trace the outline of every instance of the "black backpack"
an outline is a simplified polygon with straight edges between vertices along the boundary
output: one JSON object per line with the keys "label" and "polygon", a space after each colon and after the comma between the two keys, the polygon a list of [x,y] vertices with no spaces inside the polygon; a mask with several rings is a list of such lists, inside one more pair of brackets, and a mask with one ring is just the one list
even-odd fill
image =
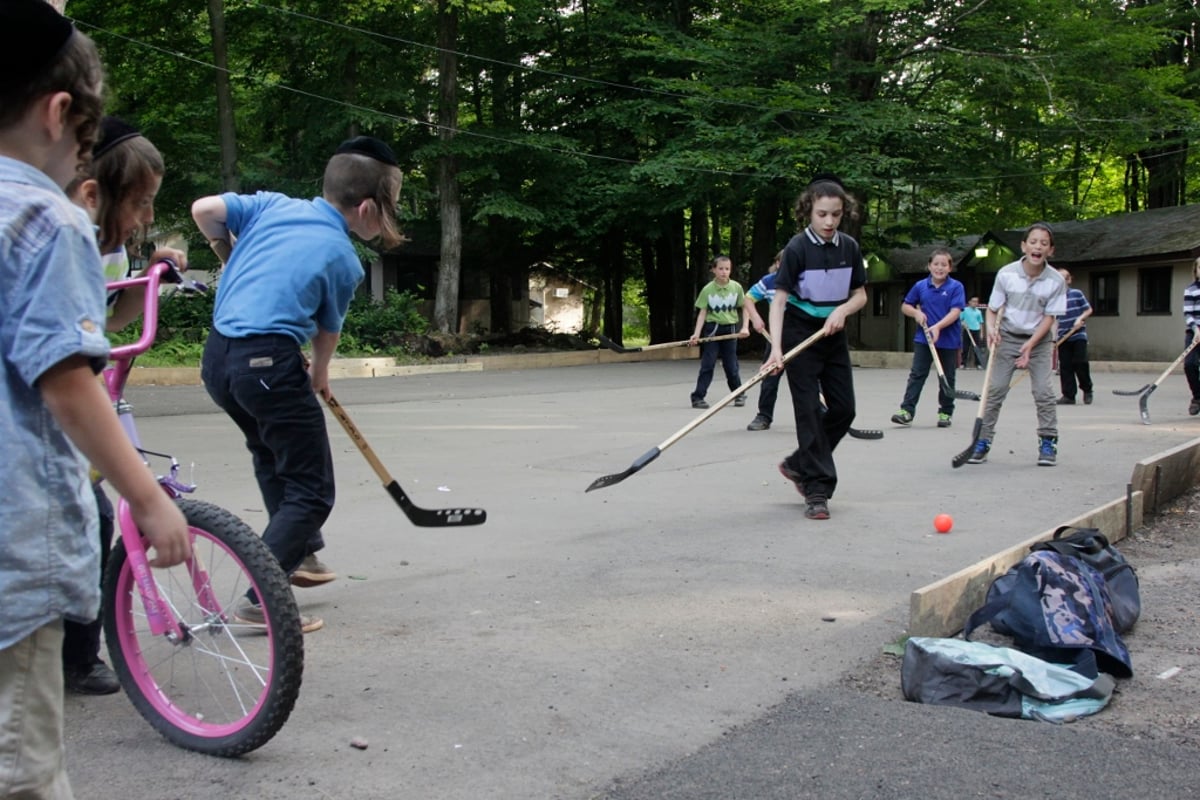
{"label": "black backpack", "polygon": [[1019,564],[994,580],[987,593],[985,604],[970,615],[964,626],[963,635],[968,641],[973,630],[988,622],[996,632],[1012,637],[1017,648],[1040,659],[1067,666],[1085,676],[1095,679],[1101,671],[1119,677],[1132,677],[1132,666],[1128,650],[1113,625],[1110,599],[1103,576],[1088,564],[1072,556],[1063,556],[1051,548],[1031,552]]}
{"label": "black backpack", "polygon": [[1120,552],[1110,544],[1106,536],[1096,528],[1075,528],[1063,525],[1055,531],[1051,540],[1037,543],[1030,547],[1031,551],[1050,550],[1077,558],[1095,568],[1104,577],[1111,603],[1113,628],[1119,633],[1124,633],[1131,629],[1139,617],[1141,604],[1138,578],[1134,569]]}

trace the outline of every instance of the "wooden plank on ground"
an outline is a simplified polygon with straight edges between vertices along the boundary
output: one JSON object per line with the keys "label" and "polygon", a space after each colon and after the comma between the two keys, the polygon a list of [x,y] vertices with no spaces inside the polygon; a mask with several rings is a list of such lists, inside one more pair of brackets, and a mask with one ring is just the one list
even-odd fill
{"label": "wooden plank on ground", "polygon": [[[913,592],[910,598],[910,617],[907,635],[941,637],[951,636],[961,630],[968,615],[983,604],[987,589],[994,578],[1004,573],[1028,554],[1030,545],[1051,538],[1057,525],[1036,536]],[[1078,527],[1098,528],[1114,543],[1126,535],[1126,500],[1123,496],[1062,524]],[[1130,499],[1132,527],[1136,529],[1142,525],[1143,494],[1135,491]]]}

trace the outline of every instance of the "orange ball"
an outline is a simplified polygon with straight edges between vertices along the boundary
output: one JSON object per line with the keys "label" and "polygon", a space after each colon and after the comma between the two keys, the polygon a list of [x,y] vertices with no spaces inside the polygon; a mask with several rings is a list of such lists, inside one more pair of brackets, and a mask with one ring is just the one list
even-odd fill
{"label": "orange ball", "polygon": [[936,516],[933,521],[935,530],[939,533],[947,533],[951,531],[954,523],[953,518],[948,514],[943,513]]}

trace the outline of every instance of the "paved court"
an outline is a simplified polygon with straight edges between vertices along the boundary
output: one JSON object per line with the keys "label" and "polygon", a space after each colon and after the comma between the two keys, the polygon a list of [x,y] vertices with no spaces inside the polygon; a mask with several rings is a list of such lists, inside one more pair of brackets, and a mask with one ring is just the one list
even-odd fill
{"label": "paved court", "polygon": [[[883,441],[846,440],[836,453],[842,480],[827,522],[806,521],[799,497],[774,466],[794,445],[788,393],[782,389],[776,428],[747,433],[755,408],[727,408],[622,484],[584,494],[593,478],[618,471],[695,418],[688,400],[697,365],[684,361],[337,381],[333,389],[396,479],[421,506],[481,506],[490,514],[486,526],[451,530],[412,528],[332,418],[339,505],[326,528],[326,559],[343,577],[328,587],[296,591],[304,611],[325,617],[326,629],[308,638],[304,688],[293,716],[274,742],[238,762],[180,752],[156,735],[122,696],[67,700],[69,769],[80,795],[97,799],[150,797],[342,798],[839,797],[974,796],[961,758],[925,768],[959,773],[940,795],[921,783],[916,764],[890,736],[926,734],[933,709],[845,696],[830,688],[840,674],[904,633],[910,591],[1123,494],[1135,461],[1200,436],[1200,418],[1188,417],[1183,376],[1171,376],[1152,398],[1153,426],[1141,425],[1135,398],[1112,396],[1111,388],[1137,388],[1155,377],[1144,373],[1097,373],[1096,404],[1061,408],[1059,467],[1037,468],[1032,401],[1023,387],[1007,400],[990,463],[953,470],[949,459],[968,445],[976,404],[960,400],[954,428],[936,429],[936,385],[930,381],[910,430],[889,423],[903,392],[906,370],[858,369],[859,427],[884,429]],[[197,387],[130,389],[146,447],[174,452],[201,486],[198,496],[229,508],[260,530],[265,520],[246,454],[234,428]],[[1048,728],[972,715],[962,729],[1048,737]],[[953,534],[935,535],[931,518],[940,511],[955,515]],[[951,740],[970,746],[970,733],[939,736],[940,752],[954,757]],[[979,391],[983,372],[960,372],[960,387]],[[370,741],[365,752],[348,747],[354,736]]]}

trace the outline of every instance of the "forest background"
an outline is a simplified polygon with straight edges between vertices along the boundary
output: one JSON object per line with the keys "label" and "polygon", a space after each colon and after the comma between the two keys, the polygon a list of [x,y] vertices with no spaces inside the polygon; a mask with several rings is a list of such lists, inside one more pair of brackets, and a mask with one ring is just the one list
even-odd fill
{"label": "forest background", "polygon": [[157,203],[159,226],[192,235],[194,266],[215,267],[187,215],[191,200],[212,192],[269,190],[314,197],[325,161],[341,139],[366,132],[392,143],[406,172],[399,213],[412,244],[439,253],[436,286],[423,287],[433,301],[432,327],[454,332],[464,264],[485,277],[495,331],[511,325],[512,300],[526,296],[530,267],[545,263],[597,288],[591,327],[621,340],[623,295],[645,298],[651,341],[671,340],[691,327],[692,303],[714,253],[730,253],[743,281],[757,277],[795,230],[793,199],[815,173],[837,173],[859,200],[861,216],[844,224],[868,254],[1042,220],[1072,220],[1188,203],[1196,180],[1188,149],[1199,128],[1197,41],[1200,6],[1182,0],[539,0],[68,0],[66,14],[100,46],[109,73],[109,112],[136,122],[163,153],[169,170]]}

